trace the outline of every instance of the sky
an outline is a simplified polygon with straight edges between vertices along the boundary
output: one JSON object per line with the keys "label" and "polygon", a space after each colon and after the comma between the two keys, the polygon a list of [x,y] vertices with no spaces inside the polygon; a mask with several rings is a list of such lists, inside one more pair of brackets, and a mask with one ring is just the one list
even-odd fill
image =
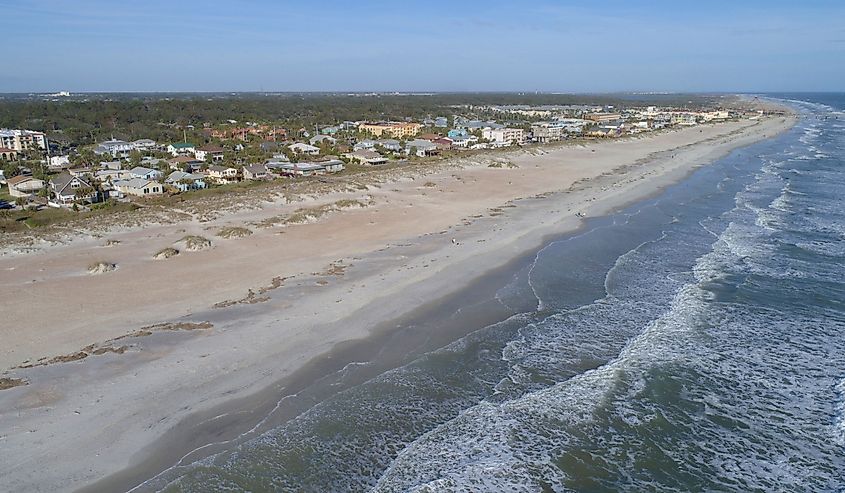
{"label": "sky", "polygon": [[478,91],[607,92],[628,91],[715,92],[845,91],[845,1],[758,1],[625,1],[577,2],[540,0],[518,1],[389,1],[154,0],[129,2],[118,0],[0,0],[0,41],[4,47],[0,69],[0,92],[297,91]]}

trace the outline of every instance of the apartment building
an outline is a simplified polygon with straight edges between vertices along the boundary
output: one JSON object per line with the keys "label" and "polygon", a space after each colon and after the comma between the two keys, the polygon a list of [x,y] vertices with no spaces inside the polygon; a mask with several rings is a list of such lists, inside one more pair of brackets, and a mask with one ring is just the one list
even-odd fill
{"label": "apartment building", "polygon": [[523,129],[513,128],[485,128],[482,132],[482,137],[498,145],[503,146],[510,145],[513,143],[521,144],[524,140],[525,133]]}
{"label": "apartment building", "polygon": [[47,149],[47,139],[44,133],[29,130],[9,129],[0,129],[0,148],[11,149],[15,151],[20,152],[31,149],[39,148],[43,150]]}
{"label": "apartment building", "polygon": [[373,123],[363,123],[358,126],[358,131],[367,132],[378,137],[387,136],[395,138],[399,138],[412,137],[418,134],[421,128],[421,124],[410,122],[377,122]]}

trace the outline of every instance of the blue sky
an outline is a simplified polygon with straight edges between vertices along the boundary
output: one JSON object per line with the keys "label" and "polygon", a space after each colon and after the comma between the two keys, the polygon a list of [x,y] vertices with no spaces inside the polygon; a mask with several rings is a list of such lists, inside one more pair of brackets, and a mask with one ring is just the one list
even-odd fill
{"label": "blue sky", "polygon": [[575,92],[646,91],[845,91],[845,1],[665,1],[643,2],[608,0],[600,2],[526,1],[337,1],[307,2],[252,0],[232,1],[0,0],[0,39],[6,47],[0,77],[0,92],[85,91],[548,91]]}

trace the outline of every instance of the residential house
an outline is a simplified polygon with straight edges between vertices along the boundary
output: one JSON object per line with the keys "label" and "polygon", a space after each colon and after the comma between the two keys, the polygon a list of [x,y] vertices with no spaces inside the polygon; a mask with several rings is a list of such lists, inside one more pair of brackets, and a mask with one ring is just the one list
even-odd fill
{"label": "residential house", "polygon": [[207,170],[208,176],[218,183],[225,184],[233,183],[238,181],[238,173],[236,168],[234,168],[216,165],[210,165]]}
{"label": "residential house", "polygon": [[317,163],[284,163],[275,168],[280,174],[287,176],[308,176],[321,175],[326,173],[326,169],[324,165]]}
{"label": "residential house", "polygon": [[148,168],[159,169],[163,165],[164,159],[157,158],[149,156],[146,156],[141,159],[140,165]]}
{"label": "residential house", "polygon": [[179,157],[172,158],[168,160],[168,165],[171,170],[178,170],[192,172],[196,172],[202,169],[205,163],[204,161],[188,156],[177,156]]}
{"label": "residential house", "polygon": [[296,143],[289,146],[290,150],[298,154],[314,155],[318,155],[320,151],[320,148],[315,146],[304,143]]}
{"label": "residential house", "polygon": [[382,139],[377,141],[376,140],[376,145],[381,147],[388,151],[395,152],[400,152],[402,149],[401,143],[399,140],[391,139]]}
{"label": "residential house", "polygon": [[498,129],[506,127],[501,124],[492,121],[470,120],[462,120],[461,125],[469,131],[483,130],[486,129]]}
{"label": "residential house", "polygon": [[610,127],[606,126],[590,128],[586,133],[587,136],[604,138],[607,137],[612,137],[616,136],[617,129]]}
{"label": "residential house", "polygon": [[440,128],[444,128],[448,126],[448,119],[445,117],[436,117],[434,121],[434,126]]}
{"label": "residential house", "polygon": [[325,143],[332,145],[336,144],[337,140],[329,135],[317,135],[310,138],[309,143],[314,146],[319,146]]}
{"label": "residential house", "polygon": [[131,144],[136,150],[141,151],[152,151],[157,148],[157,144],[154,140],[148,139],[140,139],[132,142]]}
{"label": "residential house", "polygon": [[144,167],[133,167],[129,172],[134,178],[137,178],[149,180],[159,180],[163,177],[163,173],[160,171]]}
{"label": "residential house", "polygon": [[119,161],[110,161],[106,162],[100,162],[98,166],[102,169],[111,170],[118,170],[122,169],[122,163]]}
{"label": "residential house", "polygon": [[52,195],[57,202],[61,204],[71,204],[78,200],[92,202],[96,201],[97,195],[97,191],[87,180],[80,176],[74,176],[69,173],[65,172],[52,178],[49,183]]}
{"label": "residential house", "polygon": [[255,165],[248,165],[243,167],[243,175],[244,179],[253,180],[261,180],[269,178],[268,171],[266,165],[253,164]]}
{"label": "residential house", "polygon": [[128,158],[131,152],[135,150],[134,145],[125,141],[112,139],[101,143],[94,149],[94,153],[98,155],[108,155],[115,159]]}
{"label": "residential house", "polygon": [[33,195],[44,188],[44,183],[42,180],[29,176],[21,175],[9,178],[6,181],[9,190],[9,194],[13,197],[28,197]]}
{"label": "residential house", "polygon": [[120,170],[105,169],[94,172],[94,179],[100,183],[104,183],[111,182],[119,180],[126,180],[134,177],[126,170]]}
{"label": "residential house", "polygon": [[448,131],[446,136],[453,139],[459,137],[464,137],[469,135],[468,131],[466,129],[460,128],[462,129],[453,129]]}
{"label": "residential house", "polygon": [[442,137],[433,140],[432,142],[436,145],[439,150],[451,150],[453,142],[451,138]]}
{"label": "residential house", "polygon": [[344,170],[344,164],[342,160],[336,159],[332,159],[328,160],[319,162],[324,168],[326,172],[331,173],[339,172]]}
{"label": "residential house", "polygon": [[362,149],[343,155],[352,161],[365,165],[379,165],[387,163],[387,159],[379,153],[369,149]]}
{"label": "residential house", "polygon": [[459,135],[454,137],[449,137],[452,141],[452,147],[467,148],[473,144],[478,141],[478,138],[472,135]]}
{"label": "residential house", "polygon": [[195,154],[196,159],[202,161],[206,161],[210,158],[214,162],[218,162],[223,161],[224,157],[224,150],[222,147],[211,145],[206,145],[196,149]]}
{"label": "residential house", "polygon": [[197,174],[190,173],[182,171],[174,171],[166,178],[165,183],[178,189],[183,192],[194,190],[204,189],[208,186],[205,182],[204,176]]}
{"label": "residential house", "polygon": [[324,135],[334,135],[342,129],[338,126],[328,126],[328,127],[321,128],[320,133]]}
{"label": "residential house", "polygon": [[414,139],[407,142],[405,146],[405,153],[408,155],[414,155],[421,157],[437,154],[439,152],[436,144],[428,140]]}
{"label": "residential house", "polygon": [[78,167],[72,168],[66,170],[70,175],[76,177],[83,178],[90,175],[94,172],[93,168],[89,166],[82,166]]}
{"label": "residential house", "polygon": [[11,161],[16,160],[18,156],[18,152],[15,149],[3,147],[0,147],[0,160]]}
{"label": "residential house", "polygon": [[163,185],[155,181],[142,178],[134,178],[127,180],[120,180],[112,183],[115,188],[123,195],[130,195],[143,197],[162,194],[164,190]]}
{"label": "residential house", "polygon": [[167,151],[175,157],[181,155],[194,154],[196,153],[196,149],[194,145],[190,143],[184,142],[177,143],[172,143],[168,146]]}
{"label": "residential house", "polygon": [[[50,156],[50,162],[46,166],[52,170],[62,170],[70,167],[70,156]],[[0,149],[0,154],[2,154],[2,149]]]}
{"label": "residential house", "polygon": [[354,144],[353,149],[355,151],[366,149],[372,149],[376,146],[376,141],[369,139],[364,139]]}
{"label": "residential house", "polygon": [[561,118],[553,122],[559,125],[561,125],[565,132],[569,134],[582,134],[584,127],[588,125],[588,121],[582,119],[572,118]]}

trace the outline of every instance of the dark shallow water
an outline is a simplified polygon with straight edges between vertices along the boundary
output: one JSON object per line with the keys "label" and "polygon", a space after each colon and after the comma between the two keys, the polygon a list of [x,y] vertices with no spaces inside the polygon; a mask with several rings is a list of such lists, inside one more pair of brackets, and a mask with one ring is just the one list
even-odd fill
{"label": "dark shallow water", "polygon": [[845,241],[845,115],[845,96],[825,95],[791,100],[803,120],[787,134],[737,151],[658,196],[612,216],[591,221],[584,233],[551,243],[497,292],[498,302],[518,313],[405,365],[341,392],[280,426],[200,463],[172,470],[144,487],[172,491],[615,491],[619,490],[702,491],[840,491],[845,485]]}

